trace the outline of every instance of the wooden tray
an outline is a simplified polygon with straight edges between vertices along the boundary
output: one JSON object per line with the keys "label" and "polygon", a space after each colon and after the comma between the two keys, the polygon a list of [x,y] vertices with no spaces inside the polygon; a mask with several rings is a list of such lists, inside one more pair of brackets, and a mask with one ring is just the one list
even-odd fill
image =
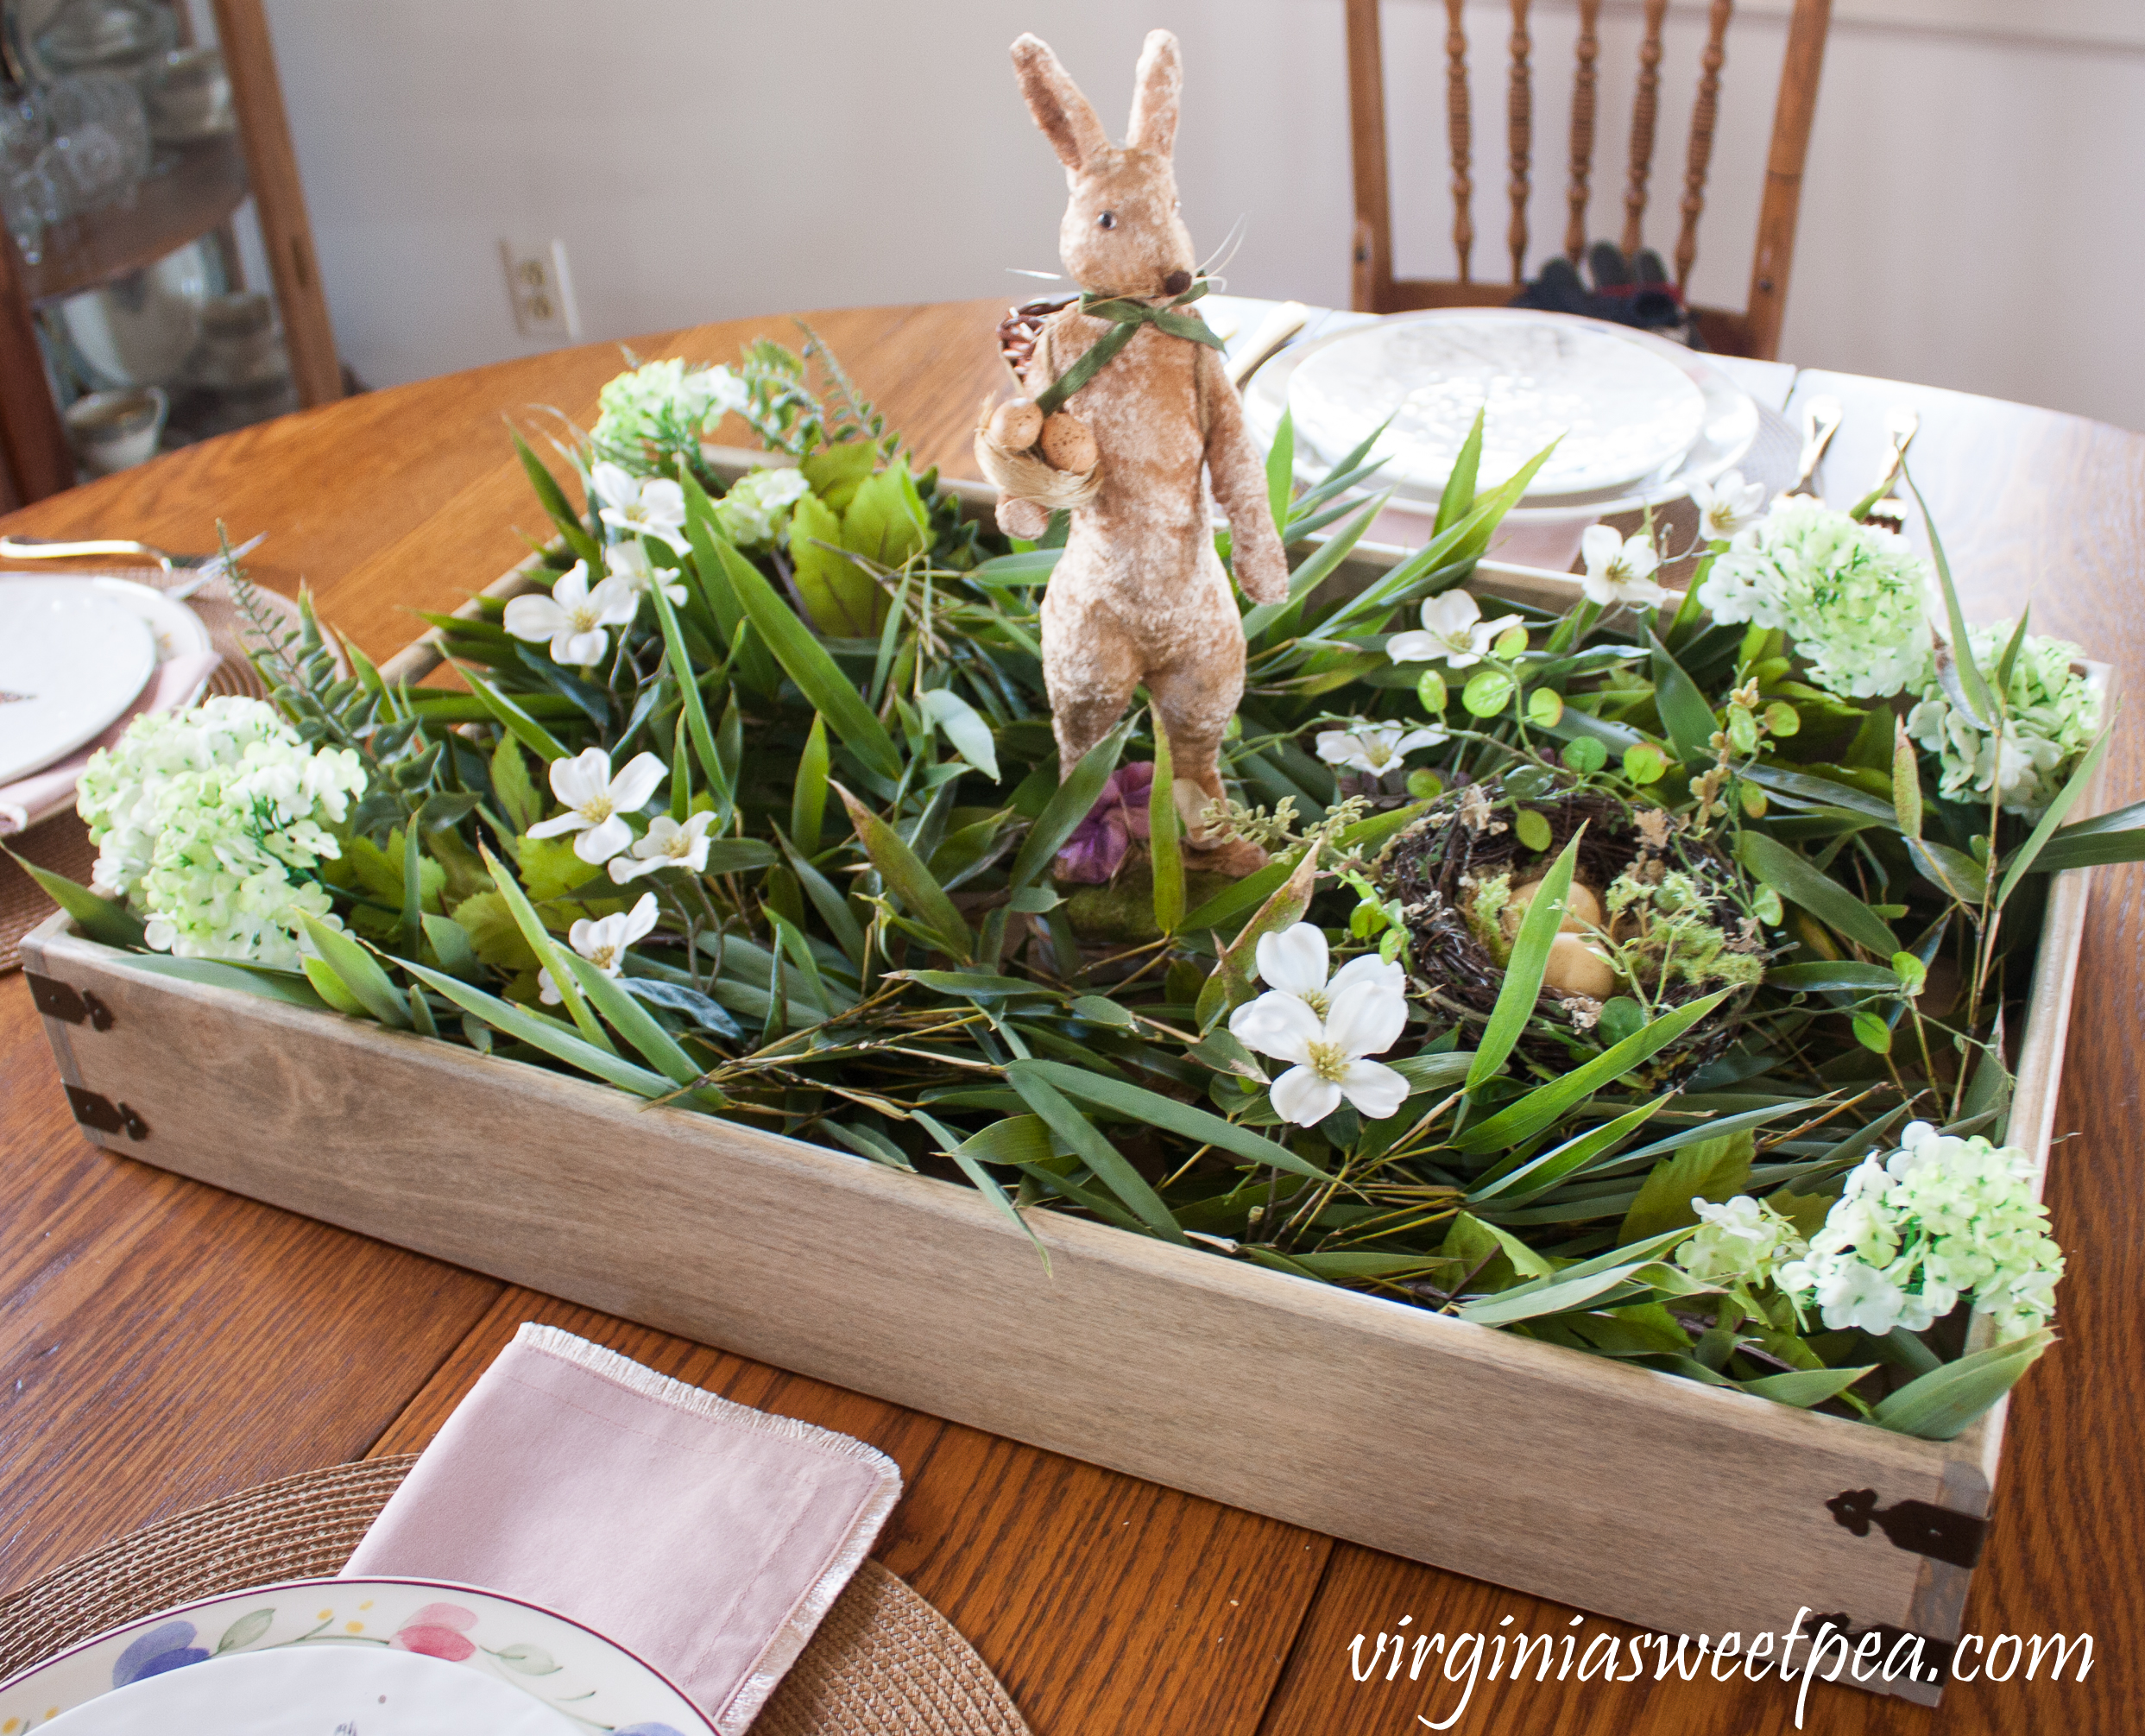
{"label": "wooden tray", "polygon": [[[117,1152],[539,1291],[906,1405],[1315,1530],[1674,1634],[1783,1632],[1801,1607],[1864,1632],[1922,1634],[1940,1670],[1958,1632],[2002,1450],[2003,1404],[1953,1442],[1934,1443],[1619,1363],[1044,1211],[1030,1215],[1052,1267],[975,1191],[739,1125],[642,1103],[608,1088],[421,1037],[148,972],[54,919],[23,943],[33,986],[75,1114],[91,1139]],[[2088,891],[2085,870],[2054,881],[2009,1133],[2046,1165]],[[1485,570],[1481,588],[1561,604],[1573,583],[1559,575]],[[420,641],[388,667],[413,678],[437,659]],[[1940,1682],[1865,1683],[1933,1702]],[[1367,579],[1399,553],[1371,549],[1353,563]]]}

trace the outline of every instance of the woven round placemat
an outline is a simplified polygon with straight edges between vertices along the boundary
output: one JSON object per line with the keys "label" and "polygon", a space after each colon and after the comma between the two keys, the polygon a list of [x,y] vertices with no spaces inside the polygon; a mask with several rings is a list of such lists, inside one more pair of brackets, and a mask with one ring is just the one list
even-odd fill
{"label": "woven round placemat", "polygon": [[[186,599],[200,618],[224,660],[206,685],[206,694],[266,698],[268,691],[245,654],[252,634],[225,582],[218,578]],[[98,855],[82,821],[70,810],[4,841],[8,848],[41,867],[85,885]],[[20,967],[20,939],[52,914],[55,906],[29,876],[4,855],[0,855],[0,975]],[[280,625],[296,628],[300,616],[295,603],[263,589],[256,591],[261,608]],[[155,569],[132,569],[112,576],[157,585]]]}
{"label": "woven round placemat", "polygon": [[[0,1680],[116,1626],[184,1603],[279,1581],[336,1575],[415,1460],[412,1455],[361,1461],[314,1471],[251,1488],[100,1546],[0,1600]],[[925,1600],[875,1562],[864,1562],[752,1726],[753,1736],[1031,1736],[1003,1688],[951,1624]]]}

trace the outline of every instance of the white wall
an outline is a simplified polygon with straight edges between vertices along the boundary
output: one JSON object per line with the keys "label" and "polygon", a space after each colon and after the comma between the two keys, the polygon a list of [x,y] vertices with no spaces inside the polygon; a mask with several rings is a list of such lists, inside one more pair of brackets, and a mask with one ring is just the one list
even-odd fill
{"label": "white wall", "polygon": [[[1063,178],[1014,92],[1005,47],[1023,27],[1046,36],[1119,129],[1143,31],[1164,23],[1183,40],[1190,79],[1179,165],[1186,218],[1204,246],[1245,215],[1250,233],[1228,275],[1238,292],[1344,301],[1350,213],[1341,0],[268,0],[328,294],[344,352],[363,378],[382,385],[528,351],[513,329],[496,244],[566,242],[585,338],[610,338],[777,309],[1022,293],[1006,266],[1051,267]],[[1791,361],[1990,392],[2145,429],[2145,331],[2132,312],[2145,263],[2136,183],[2145,158],[2145,16],[2131,0],[1840,0],[1819,108],[1782,355]],[[1740,306],[1784,25],[1782,0],[1749,0],[1731,34],[1723,117],[1694,287],[1701,298]],[[1448,275],[1441,7],[1432,0],[1389,0],[1386,39],[1401,269]],[[1561,245],[1572,11],[1569,0],[1537,0],[1534,255]],[[1478,277],[1501,268],[1505,6],[1474,6]],[[1669,248],[1702,7],[1676,0],[1663,74],[1664,115],[1649,240]],[[1593,233],[1617,233],[1635,4],[1607,0]]]}

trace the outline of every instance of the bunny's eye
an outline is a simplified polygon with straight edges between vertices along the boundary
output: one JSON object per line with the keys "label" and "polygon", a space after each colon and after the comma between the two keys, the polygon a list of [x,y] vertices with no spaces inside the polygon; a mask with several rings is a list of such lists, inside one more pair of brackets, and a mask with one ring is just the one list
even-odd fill
{"label": "bunny's eye", "polygon": [[1100,213],[1096,220],[1099,227],[1106,230],[1114,229],[1116,225],[1117,219],[1113,212],[1106,211]]}

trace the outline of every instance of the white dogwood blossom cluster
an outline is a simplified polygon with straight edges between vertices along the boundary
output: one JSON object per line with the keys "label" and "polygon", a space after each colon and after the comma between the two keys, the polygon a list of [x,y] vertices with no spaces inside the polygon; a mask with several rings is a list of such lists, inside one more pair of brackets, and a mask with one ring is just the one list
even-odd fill
{"label": "white dogwood blossom cluster", "polygon": [[1969,1296],[1992,1317],[2001,1338],[2013,1338],[2042,1325],[2054,1311],[2054,1291],[2064,1271],[2063,1253],[2047,1232],[2047,1212],[2031,1194],[2032,1161],[2019,1147],[1993,1147],[1986,1139],[1943,1136],[1927,1122],[1915,1122],[1902,1131],[1901,1149],[1883,1161],[1872,1155],[1854,1171],[1805,1254],[1780,1266],[1776,1283],[1799,1304],[1817,1306],[1828,1329],[1858,1328],[1880,1336],[1896,1328],[1923,1331]]}
{"label": "white dogwood blossom cluster", "polygon": [[334,924],[329,893],[311,871],[341,851],[330,826],[342,823],[367,782],[363,761],[352,749],[310,748],[271,706],[259,700],[218,696],[186,711],[142,716],[114,746],[92,756],[80,780],[77,805],[101,851],[94,878],[99,891],[126,900],[144,919],[148,944],[176,956],[245,961],[288,969],[299,965],[299,915],[304,912]]}
{"label": "white dogwood blossom cluster", "polygon": [[[2029,634],[2021,643],[2002,695],[2003,716],[1997,731],[1984,730],[1950,701],[1932,671],[1919,685],[1919,700],[1905,719],[1908,733],[1922,748],[1938,755],[1941,792],[1957,800],[1984,800],[1996,790],[2006,811],[2031,817],[2046,808],[2101,728],[2101,696],[2072,666],[2085,655],[2078,646]],[[1974,660],[1992,687],[2014,627],[2010,622],[1971,629],[1970,641]]]}
{"label": "white dogwood blossom cluster", "polygon": [[1854,698],[1889,697],[1919,682],[1929,667],[1934,642],[1928,622],[1929,568],[1901,537],[1806,497],[1779,500],[1763,519],[1743,527],[1714,560],[1699,591],[1699,600],[1720,623],[1749,622],[1784,630],[1808,666],[1811,681],[1836,693]]}

